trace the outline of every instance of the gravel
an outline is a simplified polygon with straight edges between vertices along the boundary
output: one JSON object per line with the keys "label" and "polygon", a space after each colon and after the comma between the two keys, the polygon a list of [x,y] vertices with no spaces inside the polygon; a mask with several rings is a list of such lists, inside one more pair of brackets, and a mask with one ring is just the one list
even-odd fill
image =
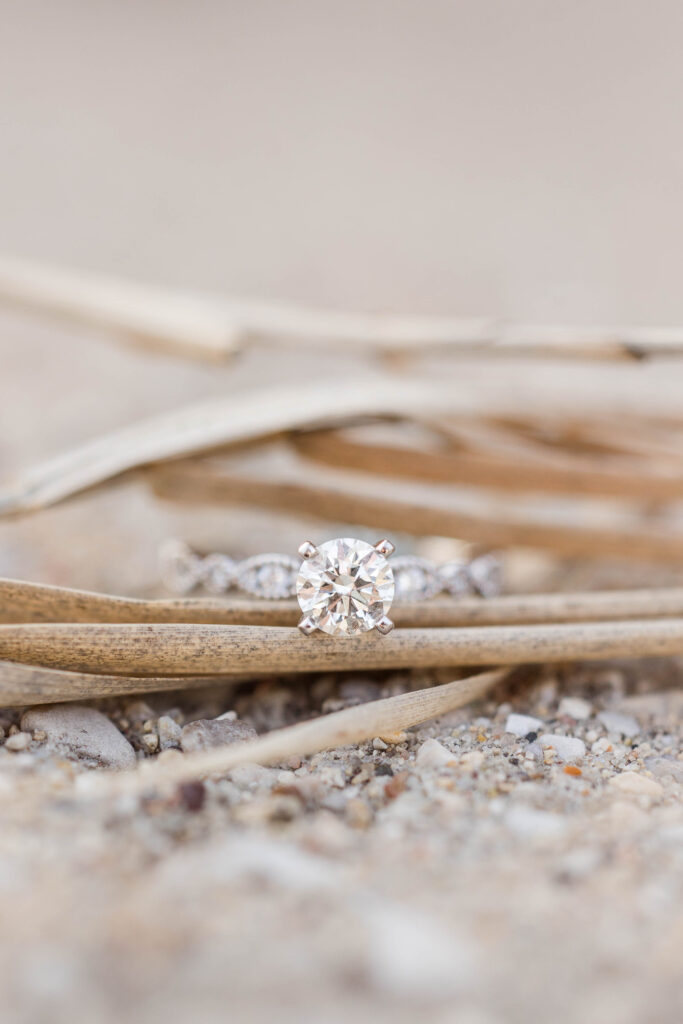
{"label": "gravel", "polygon": [[47,743],[61,752],[89,765],[120,769],[130,768],[135,765],[135,754],[132,746],[106,715],[91,707],[63,704],[31,709],[22,716],[21,725],[23,730],[30,733],[39,731],[45,734]]}
{"label": "gravel", "polygon": [[218,718],[213,720],[197,720],[183,727],[180,739],[180,744],[184,752],[195,752],[255,738],[258,733],[247,723],[229,718]]}

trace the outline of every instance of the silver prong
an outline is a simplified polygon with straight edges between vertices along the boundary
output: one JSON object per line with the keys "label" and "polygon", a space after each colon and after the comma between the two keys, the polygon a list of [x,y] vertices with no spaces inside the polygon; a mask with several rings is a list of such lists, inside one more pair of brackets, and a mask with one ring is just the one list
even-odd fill
{"label": "silver prong", "polygon": [[310,559],[318,552],[316,546],[309,541],[305,541],[298,547],[298,552],[301,557],[305,559]]}
{"label": "silver prong", "polygon": [[389,617],[385,615],[378,622],[375,627],[377,631],[383,635],[390,633],[394,628],[394,623]]}
{"label": "silver prong", "polygon": [[392,542],[385,538],[374,544],[375,550],[386,557],[388,557],[393,554],[395,550],[395,546]]}
{"label": "silver prong", "polygon": [[310,617],[305,616],[298,624],[298,628],[306,635],[310,635],[317,628],[313,621]]}

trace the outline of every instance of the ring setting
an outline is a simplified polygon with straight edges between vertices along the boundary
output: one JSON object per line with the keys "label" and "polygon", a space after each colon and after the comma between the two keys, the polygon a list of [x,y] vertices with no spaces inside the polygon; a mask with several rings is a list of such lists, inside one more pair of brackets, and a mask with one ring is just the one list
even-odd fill
{"label": "ring setting", "polygon": [[394,625],[388,614],[392,604],[428,601],[440,595],[458,600],[495,597],[502,590],[501,563],[492,552],[480,554],[469,560],[456,559],[439,564],[413,554],[397,555],[388,562],[395,549],[391,541],[385,539],[373,545],[355,538],[337,538],[317,545],[307,540],[300,546],[298,559],[290,554],[261,553],[238,560],[217,551],[202,555],[183,541],[170,539],[163,544],[159,554],[162,575],[167,588],[177,594],[186,595],[199,587],[215,595],[226,595],[235,590],[251,598],[278,602],[296,597],[302,612],[299,628],[306,635],[318,631],[335,636],[352,636],[375,630],[383,634],[390,632]]}
{"label": "ring setting", "polygon": [[351,636],[374,630],[386,635],[394,628],[394,624],[387,614],[393,601],[395,589],[394,576],[388,560],[395,548],[389,540],[384,539],[372,545],[362,540],[351,538],[336,538],[316,546],[307,540],[298,548],[302,561],[296,581],[296,594],[303,616],[298,626],[306,636],[318,630],[333,636]]}

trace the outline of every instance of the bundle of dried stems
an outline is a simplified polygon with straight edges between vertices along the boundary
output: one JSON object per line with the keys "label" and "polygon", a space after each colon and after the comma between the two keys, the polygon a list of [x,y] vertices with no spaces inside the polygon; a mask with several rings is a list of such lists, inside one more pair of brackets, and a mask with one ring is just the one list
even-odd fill
{"label": "bundle of dried stems", "polygon": [[[248,505],[409,534],[449,537],[496,547],[514,545],[545,549],[564,556],[683,562],[683,536],[675,504],[683,495],[683,421],[654,416],[632,418],[629,425],[608,411],[581,417],[569,401],[565,411],[541,407],[478,408],[453,386],[377,372],[335,384],[275,388],[200,404],[127,427],[53,459],[0,492],[0,516],[22,515],[135,472],[165,500]],[[395,608],[398,629],[388,637],[304,638],[295,628],[295,603],[211,598],[158,601],[128,599],[0,580],[0,703],[7,705],[70,700],[228,682],[270,673],[488,665],[683,654],[683,589],[451,600],[439,599]],[[368,317],[174,295],[117,281],[0,259],[0,300],[118,331],[128,338],[201,357],[224,357],[247,344],[356,343],[376,352],[418,351],[618,359],[683,353],[683,331],[587,331],[461,320]],[[159,767],[153,778],[169,780],[227,769],[243,760],[272,761],[400,730],[478,696],[503,677],[496,671],[309,721],[244,745]],[[276,442],[287,455],[285,476],[253,468],[253,454]],[[380,442],[367,425],[381,422],[387,428]],[[652,508],[671,522],[653,529]],[[592,507],[609,501],[610,523]],[[567,510],[561,518],[551,500],[559,494]],[[416,444],[409,431],[422,431]],[[145,786],[146,772],[133,785]]]}
{"label": "bundle of dried stems", "polygon": [[[293,625],[293,602],[223,601],[216,598],[155,601],[127,599],[6,580],[0,583],[0,702],[10,706],[193,687],[278,673],[487,665],[683,654],[682,589],[633,591],[436,601],[396,607],[397,619],[406,623],[389,636],[366,635],[339,640],[327,636],[303,637]],[[423,628],[410,628],[417,620]]]}

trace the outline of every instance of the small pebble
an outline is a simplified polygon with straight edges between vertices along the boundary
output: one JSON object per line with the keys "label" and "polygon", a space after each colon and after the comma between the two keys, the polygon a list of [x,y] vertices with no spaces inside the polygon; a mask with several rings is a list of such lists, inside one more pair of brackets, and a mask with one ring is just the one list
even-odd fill
{"label": "small pebble", "polygon": [[179,785],[177,789],[177,795],[179,800],[186,809],[191,812],[196,812],[202,809],[206,798],[206,790],[204,784],[200,781],[190,781]]}
{"label": "small pebble", "polygon": [[418,750],[416,759],[418,766],[430,768],[436,768],[454,762],[455,758],[454,754],[435,739],[431,738],[425,741]]}
{"label": "small pebble", "polygon": [[172,749],[180,747],[182,731],[181,727],[170,716],[161,716],[157,723],[157,727],[160,746],[162,750]]}
{"label": "small pebble", "polygon": [[39,731],[45,733],[49,744],[61,752],[100,766],[121,769],[135,767],[136,759],[132,746],[106,715],[94,708],[73,704],[55,705],[33,708],[24,713],[21,722],[23,731]]}
{"label": "small pebble", "polygon": [[141,741],[144,749],[149,753],[155,753],[159,748],[159,737],[154,733],[148,733],[143,736]]}
{"label": "small pebble", "polygon": [[207,719],[195,721],[185,726],[182,730],[180,743],[184,752],[191,752],[205,750],[255,738],[257,734],[255,730],[247,723],[229,718]]}
{"label": "small pebble", "polygon": [[461,765],[468,771],[473,772],[478,770],[486,758],[483,752],[479,750],[475,750],[464,753],[460,760]]}
{"label": "small pebble", "polygon": [[379,737],[375,737],[372,742],[373,749],[383,751],[388,749],[388,744],[384,740]]}
{"label": "small pebble", "polygon": [[613,711],[603,711],[598,714],[598,719],[605,727],[610,732],[618,733],[627,737],[633,737],[639,734],[641,731],[640,725],[633,716]]}
{"label": "small pebble", "polygon": [[563,697],[560,702],[558,712],[560,716],[565,715],[572,718],[577,721],[588,719],[591,715],[592,711],[592,707],[590,703],[582,698],[574,697]]}
{"label": "small pebble", "polygon": [[543,748],[552,748],[559,759],[563,761],[574,761],[583,758],[586,752],[585,745],[581,739],[574,737],[552,734],[543,734],[540,738],[540,742]]}
{"label": "small pebble", "polygon": [[5,743],[6,749],[15,752],[25,751],[29,748],[32,738],[31,734],[27,732],[17,732],[10,736],[9,736]]}
{"label": "small pebble", "polygon": [[659,783],[652,779],[635,771],[623,772],[610,778],[608,783],[615,788],[623,792],[654,797],[660,796],[663,792],[663,788]]}
{"label": "small pebble", "polygon": [[507,716],[505,731],[513,734],[522,737],[533,731],[541,729],[543,725],[542,721],[532,716],[530,716],[513,713]]}

